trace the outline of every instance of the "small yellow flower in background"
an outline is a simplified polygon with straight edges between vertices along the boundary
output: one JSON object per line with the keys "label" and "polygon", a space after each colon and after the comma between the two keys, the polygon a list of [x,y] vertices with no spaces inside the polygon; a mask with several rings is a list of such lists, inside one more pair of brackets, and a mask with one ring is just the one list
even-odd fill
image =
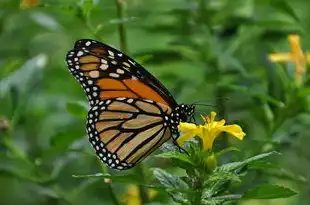
{"label": "small yellow flower in background", "polygon": [[294,62],[295,64],[295,81],[297,85],[303,84],[302,83],[302,78],[304,74],[306,71],[306,67],[307,63],[310,63],[310,53],[303,52],[301,48],[300,41],[300,36],[299,36],[295,34],[292,34],[288,36],[288,40],[290,44],[291,49],[291,53],[274,53],[269,55],[268,57],[270,61],[275,62]]}
{"label": "small yellow flower in background", "polygon": [[40,2],[40,0],[22,0],[20,6],[22,9],[26,9],[31,8],[37,6]]}
{"label": "small yellow flower in background", "polygon": [[183,132],[184,134],[180,136],[177,140],[178,144],[183,144],[184,142],[185,141],[196,136],[200,137],[202,139],[203,143],[203,148],[206,150],[210,150],[212,147],[215,139],[220,133],[225,132],[226,132],[239,139],[239,140],[243,140],[243,138],[246,134],[242,131],[242,128],[238,125],[235,124],[231,125],[223,125],[225,124],[225,120],[215,121],[216,112],[211,112],[211,116],[209,117],[202,117],[205,123],[204,125],[198,125],[191,123],[183,123],[181,122],[178,126],[179,131]]}
{"label": "small yellow flower in background", "polygon": [[0,131],[3,130],[7,130],[9,127],[9,121],[5,118],[0,117]]}
{"label": "small yellow flower in background", "polygon": [[[127,205],[142,205],[142,203],[140,191],[139,187],[136,185],[129,185],[127,193],[123,196],[122,202],[126,204]],[[156,191],[152,189],[147,189],[148,199],[152,199],[157,195],[157,191]]]}

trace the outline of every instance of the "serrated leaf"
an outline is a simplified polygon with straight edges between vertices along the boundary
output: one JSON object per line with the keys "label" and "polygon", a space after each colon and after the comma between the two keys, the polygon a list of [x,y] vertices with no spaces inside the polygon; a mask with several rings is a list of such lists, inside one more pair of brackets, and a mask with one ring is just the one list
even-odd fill
{"label": "serrated leaf", "polygon": [[168,188],[175,189],[181,189],[185,190],[189,188],[187,184],[182,179],[175,175],[173,175],[161,169],[157,168],[155,168],[153,172],[157,180],[164,186]]}
{"label": "serrated leaf", "polygon": [[192,163],[188,155],[180,153],[181,152],[170,151],[172,152],[167,152],[156,155],[154,156],[156,157],[165,158],[172,159],[176,159],[181,161],[186,162],[190,164],[192,164]]}
{"label": "serrated leaf", "polygon": [[202,204],[207,205],[213,205],[222,204],[229,201],[234,201],[239,199],[242,198],[242,195],[225,195],[223,196],[213,197],[206,200],[204,199],[202,200]]}
{"label": "serrated leaf", "polygon": [[252,199],[270,199],[283,198],[287,198],[296,195],[297,193],[288,188],[277,185],[261,185],[244,193],[243,198]]}
{"label": "serrated leaf", "polygon": [[68,102],[66,105],[66,107],[67,111],[73,115],[78,117],[82,119],[86,119],[85,118],[87,115],[87,111],[88,113],[87,108],[88,110],[87,105],[84,104],[79,102]]}
{"label": "serrated leaf", "polygon": [[182,179],[177,176],[171,174],[161,169],[157,168],[155,168],[153,172],[154,172],[154,175],[159,182],[165,187],[166,187],[166,190],[168,193],[173,199],[175,201],[182,204],[188,204],[188,198],[187,194],[189,194],[194,191],[192,190],[190,190],[187,184]]}
{"label": "serrated leaf", "polygon": [[203,186],[204,188],[202,197],[205,198],[210,198],[218,195],[228,190],[232,182],[238,183],[242,182],[241,181],[238,175],[232,172],[224,171],[220,171],[218,172],[213,172],[204,183]]}
{"label": "serrated leaf", "polygon": [[237,162],[228,163],[221,166],[216,169],[220,171],[226,170],[224,171],[231,171],[239,169],[246,165],[262,159],[268,157],[272,155],[279,154],[279,153],[274,151],[272,152],[265,153],[251,157],[243,161]]}
{"label": "serrated leaf", "polygon": [[252,163],[251,163],[248,168],[251,169],[280,169],[280,167],[272,163],[263,161],[256,161]]}

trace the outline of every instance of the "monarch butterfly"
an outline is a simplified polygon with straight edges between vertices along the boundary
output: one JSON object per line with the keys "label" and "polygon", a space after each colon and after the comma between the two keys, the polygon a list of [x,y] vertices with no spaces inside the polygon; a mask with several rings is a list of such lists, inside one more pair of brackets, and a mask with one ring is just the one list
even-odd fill
{"label": "monarch butterfly", "polygon": [[82,39],[75,42],[74,48],[67,53],[66,59],[68,67],[72,74],[80,83],[87,95],[91,108],[88,113],[86,126],[90,142],[95,150],[98,157],[111,168],[122,170],[131,168],[151,153],[175,134],[174,143],[179,135],[177,128],[180,121],[185,122],[193,116],[195,105],[178,104],[169,92],[156,78],[140,65],[128,56],[117,50],[109,46],[97,41],[89,39]]}

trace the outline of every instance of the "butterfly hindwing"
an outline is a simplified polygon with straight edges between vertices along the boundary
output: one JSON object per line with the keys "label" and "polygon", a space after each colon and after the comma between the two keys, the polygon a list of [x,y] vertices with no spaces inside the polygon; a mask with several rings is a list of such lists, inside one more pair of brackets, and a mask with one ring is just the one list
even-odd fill
{"label": "butterfly hindwing", "polygon": [[89,139],[100,159],[111,167],[118,169],[126,169],[130,168],[154,151],[157,148],[171,137],[171,131],[166,121],[167,117],[171,112],[171,109],[166,105],[145,99],[125,98],[117,98],[114,99],[102,101],[97,105],[91,108],[88,114],[87,124]]}

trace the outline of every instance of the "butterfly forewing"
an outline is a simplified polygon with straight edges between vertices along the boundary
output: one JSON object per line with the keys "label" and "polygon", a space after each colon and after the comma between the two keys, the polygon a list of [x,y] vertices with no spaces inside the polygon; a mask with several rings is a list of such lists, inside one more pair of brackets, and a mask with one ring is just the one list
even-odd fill
{"label": "butterfly forewing", "polygon": [[[91,109],[88,114],[88,118],[87,123],[89,139],[100,159],[111,167],[118,169],[127,169],[133,166],[152,152],[171,137],[170,129],[165,121],[164,116],[171,114],[171,109],[165,105],[144,99],[126,98],[117,98],[114,99],[102,101]],[[151,109],[146,110],[147,106]]]}
{"label": "butterfly forewing", "polygon": [[174,108],[177,105],[173,98],[164,86],[141,66],[131,58],[113,48],[99,42],[92,40],[80,40],[76,42],[74,49],[68,52],[67,57],[67,63],[70,71],[81,84],[87,95],[91,106],[96,104],[101,100],[111,99],[116,97],[143,98],[153,100]]}

